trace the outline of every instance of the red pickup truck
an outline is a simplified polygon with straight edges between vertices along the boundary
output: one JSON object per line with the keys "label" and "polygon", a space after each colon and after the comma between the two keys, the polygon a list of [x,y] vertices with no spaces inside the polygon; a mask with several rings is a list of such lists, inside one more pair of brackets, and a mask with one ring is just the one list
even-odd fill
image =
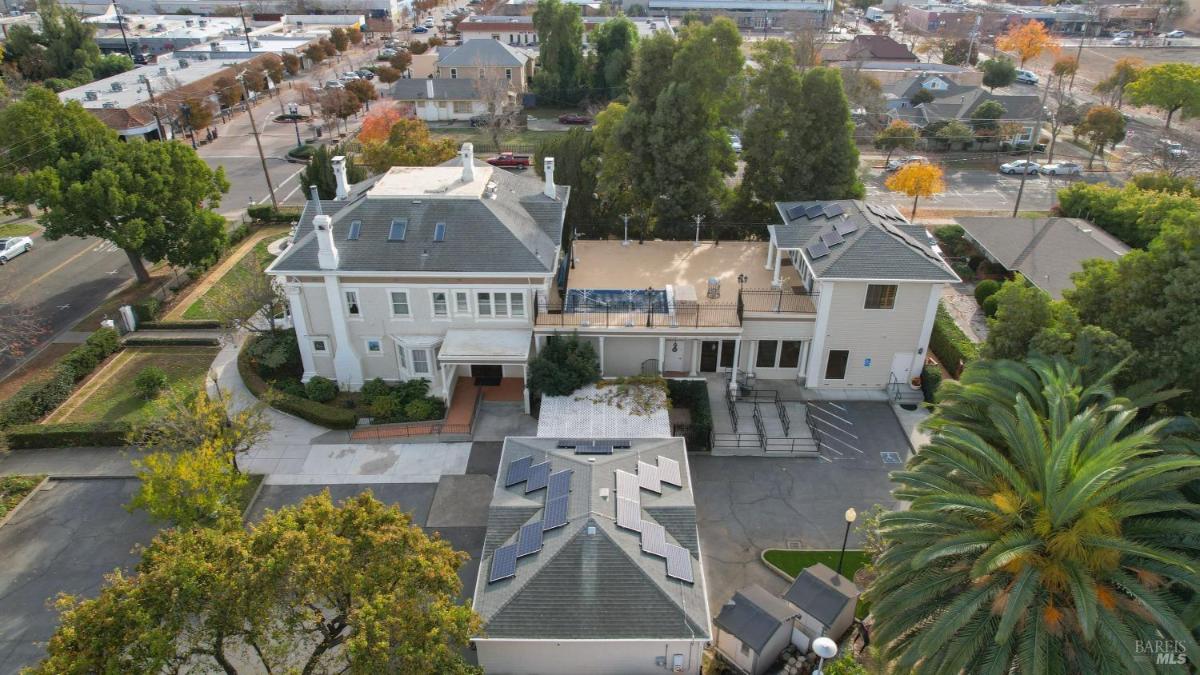
{"label": "red pickup truck", "polygon": [[531,159],[529,155],[517,154],[510,152],[501,152],[498,156],[485,160],[490,164],[497,167],[506,168],[514,168],[523,169],[531,166]]}

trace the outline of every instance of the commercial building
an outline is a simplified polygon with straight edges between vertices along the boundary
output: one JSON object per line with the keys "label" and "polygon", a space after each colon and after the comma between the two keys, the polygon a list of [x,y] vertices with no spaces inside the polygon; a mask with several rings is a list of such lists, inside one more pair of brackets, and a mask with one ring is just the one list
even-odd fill
{"label": "commercial building", "polygon": [[[649,14],[654,17],[665,16],[680,17],[687,13],[694,12],[706,17],[725,16],[734,20],[740,29],[747,30],[780,29],[794,29],[806,26],[827,26],[834,15],[834,0],[649,0],[648,5]],[[632,0],[624,0],[625,8],[637,3]]]}

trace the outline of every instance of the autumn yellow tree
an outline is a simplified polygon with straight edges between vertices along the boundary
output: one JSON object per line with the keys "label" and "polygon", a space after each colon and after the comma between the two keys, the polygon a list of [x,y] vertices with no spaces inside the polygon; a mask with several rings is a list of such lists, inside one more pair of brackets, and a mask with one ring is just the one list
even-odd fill
{"label": "autumn yellow tree", "polygon": [[454,139],[448,138],[433,139],[427,125],[419,119],[402,117],[392,123],[388,131],[386,139],[362,143],[364,164],[375,172],[383,172],[394,166],[434,166],[453,158],[457,153],[457,145]]}
{"label": "autumn yellow tree", "polygon": [[921,162],[907,164],[889,177],[885,182],[885,186],[892,191],[903,193],[914,198],[911,218],[915,219],[918,201],[920,197],[928,197],[941,193],[945,189],[943,170],[937,165]]}
{"label": "autumn yellow tree", "polygon": [[1022,24],[1011,26],[1005,34],[997,38],[996,44],[999,49],[1016,54],[1019,59],[1020,66],[1023,67],[1028,60],[1036,58],[1047,51],[1055,55],[1059,49],[1059,45],[1042,22],[1034,20]]}
{"label": "autumn yellow tree", "polygon": [[405,116],[403,111],[398,105],[391,104],[387,105],[378,105],[369,113],[365,116],[357,139],[363,143],[385,141],[394,125]]}

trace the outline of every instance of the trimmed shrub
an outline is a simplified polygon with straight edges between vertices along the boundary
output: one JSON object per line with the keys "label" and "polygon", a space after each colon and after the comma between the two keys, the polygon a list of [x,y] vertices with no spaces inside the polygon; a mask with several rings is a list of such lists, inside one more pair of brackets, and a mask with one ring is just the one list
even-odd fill
{"label": "trimmed shrub", "polygon": [[423,398],[410,401],[404,406],[404,415],[408,421],[424,421],[438,419],[442,418],[442,407],[439,401],[429,398]]}
{"label": "trimmed shrub", "polygon": [[320,403],[324,403],[332,400],[337,396],[338,390],[336,383],[330,379],[320,376],[314,376],[305,385],[306,394],[308,399]]}
{"label": "trimmed shrub", "polygon": [[138,326],[138,330],[158,330],[217,329],[221,327],[220,321],[211,320],[175,320],[171,321],[154,321],[140,322]]}
{"label": "trimmed shrub", "polygon": [[118,351],[122,348],[119,334],[115,329],[101,328],[92,333],[85,342],[86,345],[96,350],[101,359]]}
{"label": "trimmed shrub", "polygon": [[300,398],[307,398],[307,393],[304,384],[298,380],[294,379],[290,379],[278,382],[273,385],[282,393]]}
{"label": "trimmed shrub", "polygon": [[259,221],[271,220],[274,214],[274,209],[270,203],[250,206],[247,209],[247,214],[251,219]]}
{"label": "trimmed shrub", "polygon": [[133,381],[134,389],[138,396],[146,400],[150,400],[156,397],[167,385],[167,375],[163,370],[155,366],[151,365],[141,370],[135,377]]}
{"label": "trimmed shrub", "polygon": [[286,395],[281,395],[272,401],[272,407],[283,412],[291,414],[318,425],[333,429],[353,429],[357,424],[357,415],[354,411],[334,407],[315,402]]}
{"label": "trimmed shrub", "polygon": [[72,447],[117,447],[126,445],[126,439],[131,430],[129,422],[100,421],[96,422],[56,424],[27,424],[15,426],[6,430],[5,434],[12,449],[30,449]]}
{"label": "trimmed shrub", "polygon": [[380,378],[375,378],[364,383],[360,391],[360,394],[364,402],[369,405],[373,404],[379,397],[385,397],[391,394],[392,388]]}
{"label": "trimmed shrub", "polygon": [[923,368],[921,378],[921,387],[925,402],[932,404],[935,400],[936,393],[941,384],[943,377],[941,371],[936,366],[926,365]]}
{"label": "trimmed shrub", "polygon": [[230,231],[227,238],[227,248],[231,249],[250,235],[251,231],[248,225],[243,224]]}
{"label": "trimmed shrub", "polygon": [[395,421],[401,416],[404,406],[402,401],[399,396],[390,394],[377,397],[370,402],[369,407],[372,422],[377,423],[383,423]]}
{"label": "trimmed shrub", "polygon": [[1001,285],[999,281],[989,279],[985,279],[977,284],[974,290],[974,296],[977,302],[982,306],[987,299],[999,290]]}
{"label": "trimmed shrub", "polygon": [[708,450],[712,428],[712,412],[705,381],[687,380],[667,380],[668,391],[672,406],[689,409],[691,417],[691,427],[686,433],[685,439],[689,450]]}
{"label": "trimmed shrub", "polygon": [[930,350],[935,354],[946,370],[956,377],[966,365],[978,358],[978,346],[965,335],[954,321],[943,305],[939,304],[935,321],[929,344]]}
{"label": "trimmed shrub", "polygon": [[13,426],[35,422],[62,404],[70,395],[74,387],[75,379],[74,373],[69,366],[58,365],[49,377],[28,383],[21,388],[0,405],[0,429],[5,429]]}
{"label": "trimmed shrub", "polygon": [[73,349],[60,360],[58,364],[70,367],[77,382],[81,380],[93,371],[103,357],[93,348],[85,344]]}
{"label": "trimmed shrub", "polygon": [[562,396],[570,394],[584,386],[596,382],[600,376],[598,356],[590,343],[579,339],[575,334],[568,336],[555,336],[548,340],[536,358],[530,363],[528,381],[530,390],[537,395]]}
{"label": "trimmed shrub", "polygon": [[158,298],[151,297],[134,304],[132,308],[138,322],[155,320],[161,308],[161,302]]}
{"label": "trimmed shrub", "polygon": [[994,318],[998,310],[999,298],[997,295],[993,294],[985,299],[982,306],[985,315],[989,318]]}
{"label": "trimmed shrub", "polygon": [[162,345],[185,346],[219,346],[220,342],[219,337],[168,337],[164,338],[126,338],[125,343],[126,346],[153,346]]}

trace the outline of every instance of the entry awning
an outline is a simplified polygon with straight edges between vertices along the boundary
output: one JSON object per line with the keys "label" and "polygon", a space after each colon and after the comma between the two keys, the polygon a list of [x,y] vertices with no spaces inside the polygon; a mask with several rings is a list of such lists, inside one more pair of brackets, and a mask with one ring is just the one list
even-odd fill
{"label": "entry awning", "polygon": [[437,358],[440,363],[476,364],[499,363],[524,363],[528,360],[532,336],[532,329],[499,329],[491,330],[469,329],[449,329],[446,334]]}

